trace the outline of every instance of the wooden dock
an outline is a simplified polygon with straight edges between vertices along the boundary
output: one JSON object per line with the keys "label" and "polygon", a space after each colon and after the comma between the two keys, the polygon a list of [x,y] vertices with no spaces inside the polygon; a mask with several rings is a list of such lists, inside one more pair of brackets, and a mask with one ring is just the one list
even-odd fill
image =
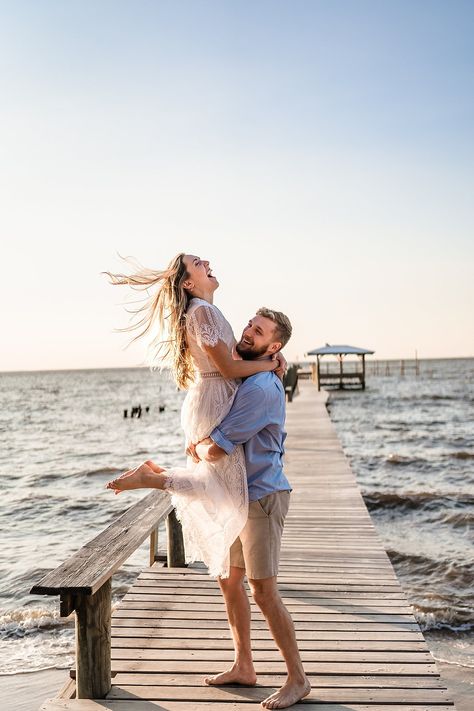
{"label": "wooden dock", "polygon": [[[305,669],[314,688],[309,698],[292,708],[323,711],[456,711],[373,525],[325,407],[326,395],[307,382],[299,384],[300,393],[288,407],[286,472],[294,489],[283,541],[279,588],[294,620]],[[74,693],[74,681],[64,687],[63,698],[49,700],[41,707],[46,711],[162,711],[249,711],[283,682],[285,667],[257,607],[252,603],[252,634],[255,664],[259,679],[257,687],[206,687],[202,676],[224,670],[233,659],[232,644],[217,582],[209,578],[202,566],[162,568],[160,561],[143,571],[111,617],[111,688],[104,700],[66,698]],[[70,560],[54,584],[36,586],[37,590],[61,591],[63,605],[71,601],[64,578],[74,567]],[[150,512],[142,538],[150,533]],[[156,516],[167,514],[162,504]],[[157,544],[152,535],[152,551]],[[84,570],[84,553],[80,561]]]}

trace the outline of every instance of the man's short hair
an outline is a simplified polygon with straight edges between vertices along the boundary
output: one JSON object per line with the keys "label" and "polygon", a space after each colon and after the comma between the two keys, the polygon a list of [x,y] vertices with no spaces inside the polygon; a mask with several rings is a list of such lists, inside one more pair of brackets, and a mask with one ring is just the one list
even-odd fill
{"label": "man's short hair", "polygon": [[273,321],[275,325],[275,331],[277,340],[281,342],[283,348],[286,345],[290,338],[292,333],[292,327],[289,318],[281,312],[269,309],[265,307],[261,307],[257,312],[257,314]]}

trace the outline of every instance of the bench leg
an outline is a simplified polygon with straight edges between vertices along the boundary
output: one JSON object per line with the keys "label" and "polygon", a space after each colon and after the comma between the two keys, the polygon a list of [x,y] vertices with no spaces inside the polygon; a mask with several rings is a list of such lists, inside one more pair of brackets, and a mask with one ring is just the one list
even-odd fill
{"label": "bench leg", "polygon": [[76,612],[76,679],[77,689],[76,693],[78,699],[104,699],[111,689],[111,578],[94,594],[90,595],[77,595],[75,608]]}
{"label": "bench leg", "polygon": [[181,525],[176,516],[175,510],[173,509],[168,516],[166,520],[167,534],[167,563],[168,567],[186,567],[185,552],[182,529]]}

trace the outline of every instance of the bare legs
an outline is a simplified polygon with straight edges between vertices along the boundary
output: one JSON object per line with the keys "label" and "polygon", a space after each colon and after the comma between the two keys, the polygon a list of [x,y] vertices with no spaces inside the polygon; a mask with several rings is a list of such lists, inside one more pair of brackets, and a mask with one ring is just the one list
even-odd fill
{"label": "bare legs", "polygon": [[249,579],[249,583],[254,600],[261,610],[266,620],[272,635],[286,663],[288,674],[285,684],[276,692],[262,702],[262,706],[267,709],[276,709],[285,708],[296,703],[310,693],[311,687],[303,668],[298,648],[292,619],[280,596],[277,585],[277,579],[276,576],[259,580]]}
{"label": "bare legs", "polygon": [[150,460],[146,461],[134,469],[127,471],[119,477],[107,483],[105,487],[114,490],[115,494],[118,494],[125,490],[144,488],[152,488],[165,489],[168,479],[167,474],[163,474],[164,470]]}
{"label": "bare legs", "polygon": [[[281,688],[262,702],[262,706],[267,709],[287,708],[309,694],[311,688],[303,668],[298,648],[292,619],[278,592],[276,576],[261,580],[249,580],[252,596],[264,615],[272,635],[285,661],[289,676]],[[243,568],[231,567],[229,578],[220,578],[219,582],[225,601],[229,623],[234,643],[235,659],[230,669],[222,673],[205,679],[206,684],[217,685],[241,683],[247,685],[254,685],[257,680],[252,658],[250,634],[250,605],[243,583],[245,572]]]}
{"label": "bare legs", "polygon": [[251,617],[249,600],[243,584],[245,570],[231,565],[229,578],[219,578],[219,584],[224,597],[229,624],[234,642],[235,656],[234,662],[230,669],[224,672],[205,679],[205,684],[214,685],[237,683],[253,686],[256,682],[256,674],[253,664],[250,637],[250,621]]}
{"label": "bare legs", "polygon": [[[253,598],[265,617],[271,633],[285,661],[288,675],[284,685],[276,692],[267,697],[262,703],[264,709],[278,709],[290,707],[309,694],[311,687],[303,668],[298,648],[292,619],[279,594],[276,576],[263,579],[248,579]],[[205,678],[205,683],[209,685],[239,684],[256,685],[256,675],[252,657],[250,629],[251,618],[249,600],[243,584],[246,569],[231,566],[229,578],[219,578],[219,584],[225,601],[228,619],[234,643],[235,656],[233,665],[225,672]],[[149,488],[166,489],[171,482],[165,471],[149,459],[135,469],[127,471],[120,477],[108,483],[107,487],[114,490],[116,494],[128,489]]]}

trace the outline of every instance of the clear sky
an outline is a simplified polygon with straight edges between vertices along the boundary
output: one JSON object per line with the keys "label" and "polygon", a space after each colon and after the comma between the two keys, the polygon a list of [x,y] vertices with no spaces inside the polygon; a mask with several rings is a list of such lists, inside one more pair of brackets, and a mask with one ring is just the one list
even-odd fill
{"label": "clear sky", "polygon": [[261,304],[285,311],[294,323],[294,337],[285,351],[289,360],[327,342],[372,347],[378,357],[421,357],[474,356],[474,110],[474,3],[457,0],[294,0],[174,1],[146,0],[0,1],[0,152],[1,330],[0,370],[125,366],[142,363],[143,345],[123,350],[128,337],[112,331],[128,322],[121,304],[126,291],[109,285],[99,272],[121,269],[117,251],[158,269],[182,249],[209,259],[221,284],[215,300],[237,333]]}

